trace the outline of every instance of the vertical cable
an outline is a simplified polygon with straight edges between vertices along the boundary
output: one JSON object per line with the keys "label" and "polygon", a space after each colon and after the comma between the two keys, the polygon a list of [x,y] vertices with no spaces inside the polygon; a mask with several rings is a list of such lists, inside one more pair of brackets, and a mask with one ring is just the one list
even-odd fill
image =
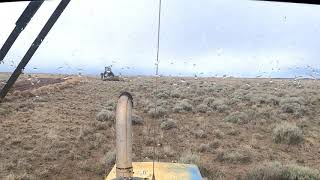
{"label": "vertical cable", "polygon": [[158,21],[157,40],[157,49],[156,64],[156,76],[160,75],[159,74],[158,69],[159,71],[159,59],[160,43],[160,36],[161,20],[161,9],[162,3],[161,5],[161,0],[159,0],[159,8]]}
{"label": "vertical cable", "polygon": [[155,141],[156,141],[155,136],[156,136],[155,132],[156,120],[158,116],[157,115],[157,102],[158,86],[159,68],[159,59],[160,41],[160,36],[161,18],[161,0],[159,0],[158,24],[157,35],[157,44],[156,65],[156,72],[155,92],[155,110],[154,114],[153,131],[153,171],[152,180],[155,180],[155,161],[156,157],[155,153],[156,145],[157,145]]}

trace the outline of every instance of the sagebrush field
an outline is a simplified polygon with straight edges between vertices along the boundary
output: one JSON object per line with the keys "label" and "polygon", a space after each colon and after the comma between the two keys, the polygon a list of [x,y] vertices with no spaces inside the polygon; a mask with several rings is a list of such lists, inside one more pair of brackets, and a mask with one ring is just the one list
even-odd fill
{"label": "sagebrush field", "polygon": [[[103,179],[115,163],[115,133],[114,124],[116,103],[121,91],[131,92],[134,98],[133,125],[133,153],[134,161],[152,161],[152,144],[157,143],[157,160],[167,162],[193,163],[197,164],[203,176],[209,179],[306,179],[320,179],[320,81],[312,80],[277,79],[200,78],[188,78],[160,77],[157,95],[155,89],[155,79],[150,77],[128,77],[121,81],[103,81],[90,77],[67,77],[55,75],[23,75],[4,103],[0,104],[0,179]],[[152,137],[152,125],[156,120],[156,143]],[[155,96],[158,107],[155,113]],[[2,75],[2,79],[8,76]]]}

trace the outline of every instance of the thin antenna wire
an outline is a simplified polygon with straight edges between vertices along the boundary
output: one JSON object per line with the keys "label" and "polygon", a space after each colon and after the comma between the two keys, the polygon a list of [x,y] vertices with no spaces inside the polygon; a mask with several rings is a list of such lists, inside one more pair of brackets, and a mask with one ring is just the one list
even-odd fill
{"label": "thin antenna wire", "polygon": [[155,140],[156,142],[155,136],[156,136],[155,132],[156,120],[157,116],[158,118],[157,113],[157,103],[158,85],[159,67],[159,60],[160,42],[160,36],[161,18],[161,9],[162,3],[161,5],[161,0],[159,0],[159,7],[158,22],[158,26],[157,33],[158,31],[157,38],[157,46],[156,63],[156,74],[155,95],[155,110],[153,126],[153,173],[152,180],[155,180],[155,166],[156,152],[155,154],[156,145]]}
{"label": "thin antenna wire", "polygon": [[161,0],[159,0],[159,12],[158,19],[159,17],[158,22],[158,29],[157,33],[158,31],[157,40],[157,51],[156,66],[156,75],[159,75],[159,71],[158,73],[159,67],[159,59],[160,43],[160,36],[161,20],[161,9],[162,3],[161,5]]}

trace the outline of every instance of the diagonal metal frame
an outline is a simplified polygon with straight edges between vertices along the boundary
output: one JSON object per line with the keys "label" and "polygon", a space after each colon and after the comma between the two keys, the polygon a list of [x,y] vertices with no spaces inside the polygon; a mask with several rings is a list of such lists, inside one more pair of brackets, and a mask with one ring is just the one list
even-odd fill
{"label": "diagonal metal frame", "polygon": [[61,1],[40,32],[28,50],[15,70],[12,74],[7,82],[3,88],[0,92],[0,102],[2,102],[5,97],[20,75],[34,54],[40,45],[60,16],[67,6],[71,0],[61,0]]}
{"label": "diagonal metal frame", "polygon": [[1,0],[1,4],[3,1],[4,3],[11,2],[20,2],[31,1],[35,2],[33,1],[44,1],[42,0]]}
{"label": "diagonal metal frame", "polygon": [[38,10],[43,3],[45,1],[43,0],[39,1],[31,1],[25,9],[15,24],[16,25],[7,39],[0,50],[0,65],[1,63],[8,52],[22,31],[23,31],[34,15]]}

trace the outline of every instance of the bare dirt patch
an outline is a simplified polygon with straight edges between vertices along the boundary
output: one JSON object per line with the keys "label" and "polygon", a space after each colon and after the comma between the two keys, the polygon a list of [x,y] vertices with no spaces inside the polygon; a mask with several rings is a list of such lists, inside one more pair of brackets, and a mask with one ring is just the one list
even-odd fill
{"label": "bare dirt patch", "polygon": [[14,91],[20,91],[31,90],[36,89],[40,87],[45,86],[52,84],[60,83],[65,81],[65,79],[61,78],[37,78],[34,82],[30,80],[24,81],[21,80],[21,81],[16,82],[12,89]]}
{"label": "bare dirt patch", "polygon": [[[67,78],[55,77],[49,77],[49,75],[28,75],[22,74],[24,75],[21,75],[11,90],[14,91],[22,91],[35,89],[40,87],[48,85],[53,84],[64,82]],[[0,88],[2,88],[11,75],[9,74],[3,74],[3,72],[0,76]]]}

